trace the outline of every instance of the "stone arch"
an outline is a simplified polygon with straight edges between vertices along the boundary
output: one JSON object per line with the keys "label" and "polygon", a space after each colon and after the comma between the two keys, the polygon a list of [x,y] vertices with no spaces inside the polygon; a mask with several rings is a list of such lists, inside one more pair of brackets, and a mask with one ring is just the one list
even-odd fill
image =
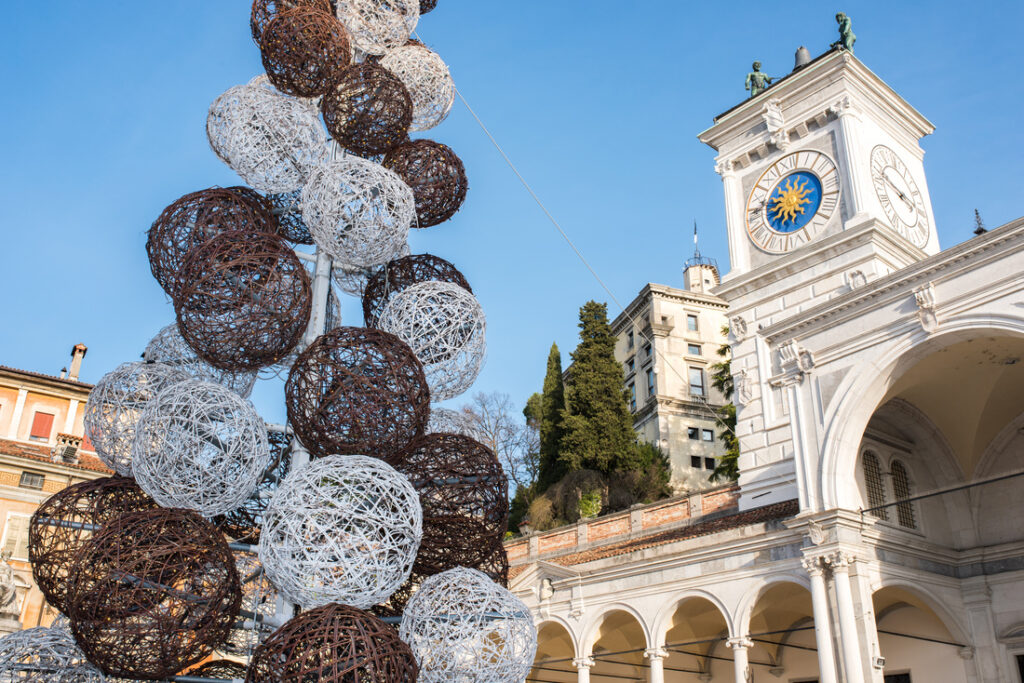
{"label": "stone arch", "polygon": [[871,587],[872,599],[880,592],[887,589],[898,589],[906,592],[917,598],[931,610],[950,633],[953,639],[965,645],[971,645],[969,633],[964,625],[953,612],[945,607],[947,601],[935,594],[929,589],[919,583],[911,583],[902,577],[896,577],[888,578],[883,575],[879,581],[873,583]]}
{"label": "stone arch", "polygon": [[584,630],[584,634],[579,643],[578,653],[584,657],[592,657],[592,649],[598,638],[601,626],[609,615],[616,612],[624,612],[632,616],[640,627],[644,640],[646,649],[652,647],[651,632],[646,620],[640,612],[630,605],[616,602],[606,605],[596,612]]}
{"label": "stone arch", "polygon": [[655,618],[654,625],[652,629],[652,647],[661,647],[665,642],[665,636],[669,629],[671,620],[678,609],[684,602],[695,599],[703,599],[710,603],[718,609],[726,625],[729,637],[735,636],[731,614],[723,602],[716,596],[709,592],[698,589],[689,589],[671,596]]}
{"label": "stone arch", "polygon": [[[535,625],[539,635],[545,627],[558,627],[564,630],[572,647],[572,656],[575,658],[579,656],[580,646],[578,635],[569,621],[557,615],[551,615],[544,618]],[[541,641],[540,636],[537,641]]]}
{"label": "stone arch", "polygon": [[738,604],[732,620],[734,636],[741,636],[749,634],[750,622],[753,611],[761,597],[769,590],[778,584],[789,583],[799,585],[810,592],[810,585],[809,578],[792,572],[788,572],[769,576],[761,578],[745,592]]}

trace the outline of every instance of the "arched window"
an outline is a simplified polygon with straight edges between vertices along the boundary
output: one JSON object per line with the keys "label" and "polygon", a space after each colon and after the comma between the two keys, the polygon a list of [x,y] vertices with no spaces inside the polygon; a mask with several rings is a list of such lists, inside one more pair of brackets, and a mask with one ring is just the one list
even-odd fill
{"label": "arched window", "polygon": [[[865,451],[862,456],[862,463],[868,504],[868,508],[874,508],[885,504],[885,491],[882,479],[881,470],[878,458],[872,451]],[[875,517],[884,520],[888,520],[888,513],[886,508],[878,508],[869,513]]]}
{"label": "arched window", "polygon": [[[891,469],[893,492],[896,500],[902,500],[908,498],[912,495],[912,491],[907,472],[904,466],[898,460],[892,460]],[[908,528],[917,528],[912,503],[908,502],[897,503],[897,514],[899,525]]]}

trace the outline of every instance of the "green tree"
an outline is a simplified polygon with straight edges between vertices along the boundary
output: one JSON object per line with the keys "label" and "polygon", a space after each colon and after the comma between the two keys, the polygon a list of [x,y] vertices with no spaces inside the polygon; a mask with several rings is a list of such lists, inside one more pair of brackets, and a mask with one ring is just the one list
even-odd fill
{"label": "green tree", "polygon": [[553,343],[549,353],[542,395],[534,394],[531,398],[532,402],[536,396],[537,406],[528,406],[537,416],[540,443],[539,448],[539,460],[538,491],[542,492],[566,475],[566,465],[558,456],[564,436],[563,422],[565,409],[565,391],[560,353],[557,344]]}
{"label": "green tree", "polygon": [[[726,343],[718,348],[717,353],[723,360],[711,366],[711,384],[722,393],[727,403],[717,411],[719,423],[724,429],[717,435],[727,450],[710,476],[711,481],[736,481],[739,477],[739,444],[736,434],[736,407],[731,400],[734,392],[734,385],[731,370],[731,347]],[[724,326],[722,332],[727,337],[730,328]]]}
{"label": "green tree", "polygon": [[636,457],[636,438],[632,425],[633,420],[628,408],[626,391],[623,385],[623,369],[614,356],[615,341],[607,316],[607,306],[590,300],[580,310],[580,343],[572,354],[573,363],[569,371],[565,389],[564,431],[559,457],[569,471],[589,469],[606,474],[619,470],[629,469],[627,464]]}

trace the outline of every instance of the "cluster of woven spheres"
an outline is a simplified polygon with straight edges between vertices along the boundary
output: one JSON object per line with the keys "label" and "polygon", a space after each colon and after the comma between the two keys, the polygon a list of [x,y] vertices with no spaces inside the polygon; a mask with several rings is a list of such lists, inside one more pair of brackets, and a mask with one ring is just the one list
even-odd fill
{"label": "cluster of woven spheres", "polygon": [[264,30],[271,20],[278,16],[281,12],[300,7],[307,7],[333,14],[333,10],[330,0],[254,0],[251,10],[250,21],[250,28],[254,42],[259,46]]}
{"label": "cluster of woven spheres", "polygon": [[267,431],[267,438],[270,450],[270,462],[252,494],[237,508],[215,518],[214,523],[231,538],[237,541],[252,544],[258,543],[263,520],[263,515],[272,495],[287,472],[291,462],[291,445],[289,436],[285,432],[275,431]]}
{"label": "cluster of woven spheres", "polygon": [[358,157],[350,156],[326,163],[314,170],[302,191],[300,207],[305,221],[318,247],[323,249],[342,265],[351,268],[366,268],[383,264],[396,257],[406,249],[408,231],[415,218],[415,201],[411,190],[398,175],[378,164]]}
{"label": "cluster of woven spheres", "polygon": [[353,45],[360,50],[371,55],[382,55],[387,51],[405,44],[418,23],[420,11],[420,0],[389,0],[385,3],[378,0],[337,0],[337,16],[349,32]]}
{"label": "cluster of woven spheres", "polygon": [[537,649],[537,634],[532,615],[526,605],[506,589],[494,583],[484,574],[474,569],[456,568],[426,579],[409,601],[401,621],[400,636],[411,648],[420,668],[419,683],[447,683],[451,681],[486,681],[490,683],[521,683],[529,673]]}
{"label": "cluster of woven spheres", "polygon": [[178,288],[177,284],[186,256],[194,249],[221,232],[238,231],[250,233],[265,232],[272,233],[278,230],[270,202],[257,193],[243,187],[221,188],[216,187],[187,194],[166,207],[150,228],[146,245],[152,274],[166,292],[173,297]]}
{"label": "cluster of woven spheres", "polygon": [[423,433],[429,416],[430,394],[422,366],[407,345],[391,334],[367,328],[340,327],[317,338],[297,359],[285,385],[287,415],[295,433],[313,456],[337,454],[368,454],[387,459],[403,451],[413,439]]}
{"label": "cluster of woven spheres", "polygon": [[[277,592],[272,583],[264,573],[256,553],[233,549],[238,574],[242,581],[242,598],[241,609],[246,618],[245,622],[237,622],[225,642],[217,648],[219,652],[248,658],[255,647],[273,632],[277,605]],[[252,621],[252,614],[260,615],[255,624]]]}
{"label": "cluster of woven spheres", "polygon": [[415,201],[418,228],[424,228],[436,225],[448,220],[458,211],[465,199],[468,187],[464,166],[458,156],[446,145],[425,139],[421,139],[404,143],[390,150],[383,160],[383,165],[397,173],[411,188]]}
{"label": "cluster of woven spheres", "polygon": [[125,514],[110,521],[87,543],[73,569],[67,598],[73,635],[90,660],[110,676],[160,681],[202,660],[225,640],[238,614],[241,600],[240,582],[231,553],[220,531],[191,510],[159,509]]}
{"label": "cluster of woven spheres", "polygon": [[371,276],[365,287],[362,299],[362,307],[365,326],[376,327],[381,313],[391,296],[421,282],[432,281],[453,282],[472,294],[472,289],[460,271],[450,262],[442,258],[429,254],[416,254],[392,260],[381,270]]}
{"label": "cluster of woven spheres", "polygon": [[176,323],[164,326],[151,340],[142,354],[145,361],[162,363],[182,370],[192,378],[221,384],[244,398],[248,398],[253,390],[257,377],[257,371],[229,371],[214,367],[200,358],[181,336]]}
{"label": "cluster of woven spheres", "polygon": [[349,606],[329,604],[301,614],[284,625],[256,650],[250,666],[247,683],[304,683],[311,680],[326,683],[348,683],[356,681],[379,681],[383,683],[416,683],[418,668],[410,648],[399,638],[395,628],[367,613]]}
{"label": "cluster of woven spheres", "polygon": [[162,389],[173,384],[190,379],[189,375],[182,370],[162,363],[142,362],[132,362],[122,364],[102,377],[93,388],[84,411],[84,430],[103,462],[122,476],[132,477],[131,461],[133,444],[137,422],[145,406]]}
{"label": "cluster of woven spheres", "polygon": [[352,53],[347,33],[344,28],[332,14],[316,7],[300,5],[280,12],[265,25],[260,42],[262,62],[270,82],[281,92],[300,97],[318,97],[326,91],[330,83],[336,80],[339,72],[348,66]]}
{"label": "cluster of woven spheres", "polygon": [[265,514],[259,549],[259,557],[268,576],[279,590],[306,610],[335,601],[365,609],[385,600],[409,578],[422,533],[422,516],[418,494],[407,479],[381,460],[361,455],[331,455],[289,473],[274,496]]}
{"label": "cluster of woven spheres", "polygon": [[70,634],[63,629],[55,628],[36,627],[11,633],[0,639],[0,681],[16,683],[104,683],[107,679],[99,669],[89,662]]}
{"label": "cluster of woven spheres", "polygon": [[[362,299],[369,280],[386,267],[386,265],[381,265],[363,268],[348,267],[336,264],[332,271],[332,278],[336,286],[343,292]],[[409,255],[408,242],[402,250],[402,257]]]}
{"label": "cluster of woven spheres", "polygon": [[66,599],[71,567],[86,543],[97,529],[116,517],[129,512],[156,508],[157,504],[128,477],[107,477],[74,484],[51,496],[37,508],[31,519],[29,529],[29,557],[35,581],[49,604],[64,613],[67,609]]}
{"label": "cluster of woven spheres", "polygon": [[133,472],[139,485],[162,506],[193,509],[208,518],[235,510],[249,498],[265,474],[271,458],[265,425],[250,402],[221,385],[199,380],[187,380],[164,389],[147,405],[138,422],[133,450]]}
{"label": "cluster of woven spheres", "polygon": [[206,663],[188,672],[189,676],[229,681],[235,679],[243,679],[246,675],[247,670],[246,666],[240,663],[228,660],[214,660]]}
{"label": "cluster of woven spheres", "polygon": [[380,329],[392,333],[408,344],[423,365],[433,400],[442,401],[460,395],[471,387],[482,369],[486,351],[486,323],[483,310],[475,296],[456,284],[444,282],[429,281],[414,285],[390,298],[381,315],[378,325]]}
{"label": "cluster of woven spheres", "polygon": [[292,192],[301,188],[312,169],[328,156],[327,137],[315,108],[307,101],[283,95],[257,81],[233,87],[217,98],[211,105],[207,119],[207,136],[213,151],[254,189],[270,193]]}
{"label": "cluster of woven spheres", "polygon": [[432,406],[426,433],[440,433],[459,434],[478,439],[478,434],[472,417],[463,412],[436,406]]}
{"label": "cluster of woven spheres", "polygon": [[321,102],[321,110],[328,132],[344,148],[360,156],[369,156],[382,154],[406,139],[413,117],[413,102],[405,85],[387,69],[374,63],[366,62],[348,67],[326,91]]}
{"label": "cluster of woven spheres", "polygon": [[269,196],[278,223],[279,233],[283,238],[292,243],[310,245],[314,243],[308,228],[305,223],[299,207],[300,189],[292,192],[273,194]]}
{"label": "cluster of woven spheres", "polygon": [[380,65],[390,71],[406,86],[413,103],[413,117],[409,130],[422,131],[430,129],[440,124],[448,115],[454,102],[455,94],[455,87],[447,66],[439,56],[424,45],[416,43],[410,43],[389,51],[380,61]]}
{"label": "cluster of woven spheres", "polygon": [[295,347],[305,330],[311,313],[312,294],[309,275],[294,252],[277,236],[266,233],[249,234],[229,232],[218,235],[191,252],[184,263],[182,284],[174,301],[179,330],[187,343],[204,360],[216,367],[231,371],[256,369],[276,363]]}

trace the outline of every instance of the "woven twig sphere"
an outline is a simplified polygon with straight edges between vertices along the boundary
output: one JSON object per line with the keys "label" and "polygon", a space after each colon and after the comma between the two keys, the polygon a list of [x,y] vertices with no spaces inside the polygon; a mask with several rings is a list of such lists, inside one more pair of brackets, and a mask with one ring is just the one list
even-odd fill
{"label": "woven twig sphere", "polygon": [[390,298],[381,315],[378,325],[380,329],[392,333],[408,344],[423,365],[433,400],[442,401],[460,395],[470,388],[482,369],[486,350],[485,330],[486,326],[484,313],[475,296],[456,284],[443,282],[429,281],[414,285]]}
{"label": "woven twig sphere", "polygon": [[169,385],[189,379],[189,375],[180,369],[159,363],[133,362],[122,364],[102,377],[95,385],[86,404],[84,414],[84,426],[85,432],[102,461],[122,476],[132,477],[131,463],[132,449],[137,421],[146,404],[162,389]]}
{"label": "woven twig sphere", "polygon": [[399,639],[395,629],[372,615],[349,606],[329,604],[301,614],[288,622],[270,637],[255,653],[246,683],[305,683],[310,680],[325,683],[416,683],[417,665],[409,647]]}
{"label": "woven twig sphere", "polygon": [[143,357],[146,361],[162,363],[183,370],[192,378],[222,384],[244,398],[249,397],[255,384],[258,372],[252,371],[227,371],[215,367],[200,358],[181,336],[175,322],[161,329],[149,343],[143,353]]}
{"label": "woven twig sphere", "polygon": [[185,195],[166,207],[149,230],[146,247],[152,273],[163,289],[173,297],[177,289],[177,280],[181,274],[181,268],[188,253],[214,236],[224,231],[265,232],[276,232],[278,228],[270,202],[248,188],[218,188],[214,187]]}
{"label": "woven twig sphere", "polygon": [[279,13],[266,26],[260,42],[262,62],[271,83],[283,93],[301,97],[316,97],[323,94],[330,83],[337,79],[339,72],[348,66],[352,53],[347,33],[332,13],[310,6],[299,6]]}
{"label": "woven twig sphere", "polygon": [[327,157],[327,137],[316,111],[308,102],[280,94],[257,82],[230,88],[212,103],[207,120],[207,136],[214,152],[250,185],[260,191],[272,193],[290,192],[301,188],[311,169]]}
{"label": "woven twig sphere", "polygon": [[157,504],[130,479],[121,477],[109,477],[77,483],[64,489],[50,497],[37,508],[31,519],[29,530],[29,556],[35,581],[49,604],[62,612],[67,612],[66,600],[70,568],[93,533],[92,525],[102,526],[112,519],[127,512],[156,508]]}
{"label": "woven twig sphere", "polygon": [[340,74],[327,90],[321,103],[321,110],[328,132],[344,148],[360,156],[372,156],[384,153],[407,138],[413,115],[413,101],[405,85],[394,75],[380,65],[366,62],[350,67]]}
{"label": "woven twig sphere", "polygon": [[201,516],[188,510],[160,509],[126,514],[112,520],[87,543],[73,569],[68,594],[72,633],[88,658],[108,675],[159,681],[203,659],[226,639],[239,610],[241,591],[233,557],[221,533]]}
{"label": "woven twig sphere", "polygon": [[312,295],[309,275],[294,252],[277,236],[263,233],[253,235],[231,232],[218,235],[190,253],[183,270],[183,284],[174,300],[179,332],[191,348],[205,361],[216,367],[232,371],[257,369],[276,363],[295,347],[305,330],[310,317]]}
{"label": "woven twig sphere", "polygon": [[235,679],[244,679],[248,668],[242,663],[222,659],[208,662],[188,672],[188,676],[200,677],[212,679],[221,679],[227,681]]}
{"label": "woven twig sphere", "polygon": [[472,417],[462,412],[432,405],[426,433],[439,433],[460,434],[474,438],[478,438]]}
{"label": "woven twig sphere", "polygon": [[253,626],[248,614],[245,621],[237,621],[227,640],[218,649],[221,653],[245,657],[251,656],[253,649],[270,636],[274,629],[271,625],[276,614],[277,590],[266,576],[255,552],[235,550],[236,568],[242,583],[242,610],[259,615],[264,618]]}
{"label": "woven twig sphere", "polygon": [[366,608],[383,601],[408,579],[422,534],[422,516],[418,495],[407,479],[381,460],[361,455],[331,455],[289,473],[274,496],[265,514],[258,554],[268,576],[281,591],[300,606],[307,609],[335,602]]}
{"label": "woven twig sphere", "polygon": [[448,146],[430,140],[422,139],[404,143],[392,149],[385,157],[383,165],[397,173],[411,188],[415,199],[417,218],[417,227],[424,228],[436,225],[448,220],[459,210],[467,194],[468,184],[463,163]]}
{"label": "woven twig sphere", "polygon": [[[381,265],[368,268],[352,268],[336,264],[332,271],[332,278],[337,287],[343,292],[361,299],[371,278],[387,266]],[[409,247],[407,242],[401,251],[403,257],[409,255]]]}
{"label": "woven twig sphere", "polygon": [[316,243],[340,264],[350,268],[365,268],[383,264],[399,255],[405,247],[409,229],[415,218],[415,204],[412,191],[398,175],[378,164],[356,157],[349,156],[320,166],[311,175],[302,192],[301,205],[302,213]]}
{"label": "woven twig sphere", "polygon": [[428,13],[437,7],[437,0],[420,0],[420,14],[422,15]]}
{"label": "woven twig sphere", "polygon": [[412,440],[423,433],[429,414],[430,396],[422,366],[407,345],[388,333],[365,328],[341,327],[319,337],[302,353],[292,369],[285,386],[288,419],[299,439],[314,456],[367,453],[386,459],[405,449]]}
{"label": "woven twig sphere", "polygon": [[266,469],[255,490],[243,503],[240,507],[214,519],[218,527],[234,540],[251,544],[258,543],[266,507],[271,497],[290,466],[291,456],[290,439],[286,433],[271,430],[267,435],[270,448],[270,464]]}
{"label": "woven twig sphere", "polygon": [[464,568],[456,568],[426,579],[409,601],[401,622],[400,637],[409,644],[420,666],[420,683],[521,683],[529,673],[537,649],[537,635],[532,616],[526,605],[506,589],[496,584],[480,571]]}
{"label": "woven twig sphere", "polygon": [[381,60],[380,65],[392,72],[406,87],[412,99],[413,105],[413,118],[409,130],[416,131],[428,130],[438,125],[448,116],[455,99],[455,86],[447,66],[439,56],[428,48],[420,44],[407,44],[387,52]]}
{"label": "woven twig sphere", "polygon": [[391,296],[421,282],[430,281],[452,282],[462,287],[471,293],[472,289],[460,271],[452,264],[446,260],[430,254],[419,254],[403,257],[390,261],[383,269],[375,273],[367,282],[362,299],[362,306],[365,326],[376,327],[381,313]]}
{"label": "woven twig sphere", "polygon": [[190,379],[167,388],[148,403],[138,422],[133,450],[133,472],[140,487],[148,493],[162,506],[192,509],[208,518],[235,510],[250,497],[269,467],[271,458],[265,425],[250,402],[221,385]]}
{"label": "woven twig sphere", "polygon": [[419,0],[337,0],[337,17],[348,29],[353,45],[364,52],[373,55],[380,55],[391,49],[401,46],[407,41],[415,28],[419,18]]}
{"label": "woven twig sphere", "polygon": [[293,243],[310,245],[314,243],[308,228],[303,220],[299,204],[301,191],[297,190],[289,193],[281,193],[270,195],[269,198],[273,205],[273,210],[278,222],[279,232],[283,238]]}
{"label": "woven twig sphere", "polygon": [[334,12],[330,0],[254,0],[251,10],[250,25],[253,41],[259,46],[264,30],[271,20],[284,11],[298,7],[308,7],[330,13]]}
{"label": "woven twig sphere", "polygon": [[0,680],[4,683],[104,683],[107,679],[99,669],[89,662],[70,634],[62,629],[37,627],[11,633],[0,639]]}

